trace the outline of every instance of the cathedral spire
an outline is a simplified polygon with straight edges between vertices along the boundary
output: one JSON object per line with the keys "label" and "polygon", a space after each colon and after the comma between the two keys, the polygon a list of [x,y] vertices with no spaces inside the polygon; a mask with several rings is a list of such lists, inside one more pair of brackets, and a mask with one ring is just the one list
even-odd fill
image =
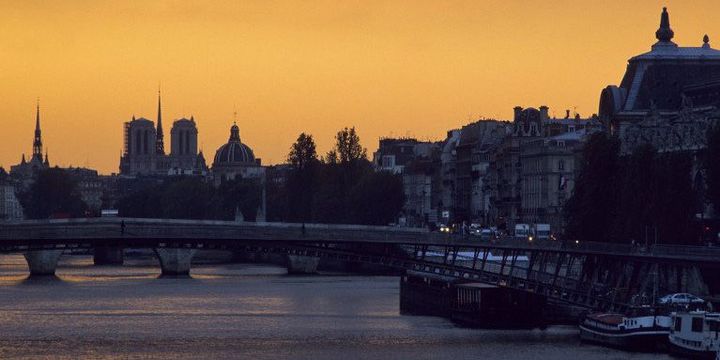
{"label": "cathedral spire", "polygon": [[157,120],[156,143],[156,154],[163,155],[165,154],[164,149],[164,137],[162,125],[161,102],[161,97],[160,88],[158,88],[158,111]]}
{"label": "cathedral spire", "polygon": [[669,15],[666,7],[663,7],[663,11],[661,15],[661,20],[659,29],[656,32],[656,38],[661,42],[670,42],[674,36],[674,31],[670,28]]}
{"label": "cathedral spire", "polygon": [[38,98],[36,106],[36,123],[34,135],[33,148],[33,158],[38,158],[42,162],[43,155],[42,152],[42,143],[41,136],[40,121],[39,102]]}

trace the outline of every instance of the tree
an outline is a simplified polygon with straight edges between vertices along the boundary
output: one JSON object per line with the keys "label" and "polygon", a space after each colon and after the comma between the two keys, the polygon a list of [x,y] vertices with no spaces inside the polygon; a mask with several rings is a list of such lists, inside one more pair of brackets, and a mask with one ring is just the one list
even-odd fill
{"label": "tree", "polygon": [[644,241],[646,237],[651,235],[656,224],[657,213],[657,178],[658,172],[657,168],[656,149],[649,145],[637,147],[632,154],[620,160],[616,184],[619,194],[616,207],[616,216],[610,237],[616,241],[623,242],[634,240],[638,241]]}
{"label": "tree", "polygon": [[182,177],[173,182],[166,182],[161,196],[162,212],[162,218],[181,219],[206,219],[211,217],[209,209],[213,191],[212,186],[197,177]]}
{"label": "tree", "polygon": [[352,203],[351,191],[365,175],[373,171],[370,163],[367,159],[367,151],[361,146],[359,137],[356,132],[354,127],[350,128],[345,127],[336,134],[334,148],[328,153],[321,177],[322,181],[317,197],[322,200],[317,202],[316,209],[320,215],[319,220],[324,222],[339,223],[358,223],[358,219],[354,218],[352,209],[359,204]]}
{"label": "tree", "polygon": [[337,151],[333,149],[333,150],[328,151],[323,160],[325,164],[330,165],[335,165],[339,163],[339,160]]}
{"label": "tree", "polygon": [[258,180],[254,179],[246,179],[238,177],[232,180],[226,180],[221,183],[214,195],[212,202],[214,219],[231,220],[235,219],[236,210],[239,209],[242,214],[245,221],[255,221],[257,213],[262,201],[262,186]]}
{"label": "tree", "polygon": [[335,149],[339,162],[342,164],[352,163],[361,160],[367,160],[367,150],[361,146],[359,137],[356,132],[355,127],[348,128],[346,127],[339,131],[336,136],[336,142]]}
{"label": "tree", "polygon": [[155,185],[142,188],[124,196],[118,200],[117,205],[119,215],[123,217],[148,218],[163,218],[163,208],[162,201],[164,189],[164,185]]}
{"label": "tree", "polygon": [[313,200],[313,221],[324,223],[353,223],[352,219],[348,216],[346,208],[347,200],[346,198],[347,194],[345,183],[343,177],[343,171],[339,164],[334,163],[326,164],[319,169],[319,176],[318,187]]}
{"label": "tree", "polygon": [[619,140],[604,133],[597,133],[590,136],[583,150],[580,165],[580,169],[573,194],[566,204],[565,212],[568,223],[567,230],[567,236],[578,239],[592,241],[606,241],[610,240],[611,230],[617,210],[616,204],[617,196],[616,187],[619,168]]}
{"label": "tree", "polygon": [[358,223],[369,225],[385,225],[395,221],[405,202],[405,197],[403,185],[402,176],[383,171],[381,172],[370,172],[363,177],[353,188],[350,194],[352,218]]}
{"label": "tree", "polygon": [[291,147],[287,160],[295,169],[302,170],[308,167],[313,166],[318,162],[318,156],[315,143],[312,136],[301,132],[296,141]]}
{"label": "tree", "polygon": [[238,207],[242,213],[245,220],[252,221],[256,219],[257,212],[262,200],[262,188],[260,182],[254,179],[245,179],[239,178],[224,181],[216,188],[200,178],[182,176],[165,179],[162,183],[144,187],[132,193],[125,196],[118,201],[118,209],[121,216],[147,218],[202,219],[234,220]]}
{"label": "tree", "polygon": [[301,133],[296,141],[292,146],[288,157],[288,161],[292,168],[288,175],[287,184],[286,188],[287,192],[288,209],[287,216],[289,221],[305,222],[310,221],[313,217],[313,205],[318,183],[318,178],[320,162],[319,162],[315,144],[311,135]]}
{"label": "tree", "polygon": [[80,217],[84,215],[88,206],[82,201],[76,180],[64,170],[59,168],[51,168],[42,170],[38,173],[34,181],[26,191],[20,194],[20,199],[26,216],[31,219],[46,219],[52,216],[61,216]]}

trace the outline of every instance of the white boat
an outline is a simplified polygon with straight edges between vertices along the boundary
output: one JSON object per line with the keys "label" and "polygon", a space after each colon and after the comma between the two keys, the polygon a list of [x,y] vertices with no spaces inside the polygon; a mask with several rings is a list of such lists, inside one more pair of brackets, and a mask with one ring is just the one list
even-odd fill
{"label": "white boat", "polygon": [[720,340],[719,336],[720,328],[720,313],[701,311],[672,312],[672,325],[669,337],[670,348],[673,353],[694,358],[698,358],[715,359],[720,349]]}
{"label": "white boat", "polygon": [[579,325],[581,340],[633,351],[654,351],[666,342],[670,330],[671,320],[670,316],[658,314],[653,307],[638,307],[630,310],[627,315],[612,313],[601,313],[589,314],[584,317]]}

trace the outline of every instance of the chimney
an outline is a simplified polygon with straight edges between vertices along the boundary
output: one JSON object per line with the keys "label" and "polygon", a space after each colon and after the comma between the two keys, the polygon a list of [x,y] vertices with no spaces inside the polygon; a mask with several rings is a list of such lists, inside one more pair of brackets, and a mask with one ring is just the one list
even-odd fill
{"label": "chimney", "polygon": [[514,107],[514,120],[515,122],[520,121],[521,115],[523,108],[519,106],[515,106],[517,107]]}
{"label": "chimney", "polygon": [[545,121],[548,119],[548,109],[550,109],[546,106],[544,105],[539,107],[540,113],[540,120],[544,122]]}

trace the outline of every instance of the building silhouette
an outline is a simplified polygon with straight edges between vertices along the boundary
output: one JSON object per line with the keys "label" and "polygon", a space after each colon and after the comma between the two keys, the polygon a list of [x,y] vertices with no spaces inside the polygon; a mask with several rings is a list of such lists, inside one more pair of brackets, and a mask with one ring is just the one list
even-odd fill
{"label": "building silhouette", "polygon": [[717,110],[720,105],[720,99],[717,95],[720,91],[720,52],[710,46],[710,40],[707,35],[703,36],[701,47],[682,47],[673,42],[674,32],[671,28],[669,13],[663,8],[659,27],[656,33],[657,42],[653,44],[650,51],[630,58],[625,73],[619,86],[611,85],[602,90],[599,103],[599,118],[608,125],[612,133],[621,139],[623,153],[629,153],[639,145],[648,144],[663,152],[694,151],[704,148],[706,140],[705,135],[707,129],[720,115]]}
{"label": "building silhouette", "polygon": [[32,154],[29,160],[26,160],[25,154],[22,154],[20,163],[11,167],[10,173],[12,176],[25,182],[32,178],[37,172],[50,166],[47,151],[43,159],[43,151],[42,134],[40,124],[40,111],[39,100],[36,106],[36,119],[32,150]]}
{"label": "building silhouette", "polygon": [[208,171],[202,151],[198,152],[198,132],[194,117],[187,119],[183,118],[174,121],[171,131],[171,151],[169,155],[165,153],[164,142],[164,133],[162,121],[162,110],[160,93],[158,93],[158,103],[157,126],[150,119],[132,117],[131,121],[124,123],[123,139],[124,144],[120,162],[120,174],[127,176],[150,175],[206,175]]}

